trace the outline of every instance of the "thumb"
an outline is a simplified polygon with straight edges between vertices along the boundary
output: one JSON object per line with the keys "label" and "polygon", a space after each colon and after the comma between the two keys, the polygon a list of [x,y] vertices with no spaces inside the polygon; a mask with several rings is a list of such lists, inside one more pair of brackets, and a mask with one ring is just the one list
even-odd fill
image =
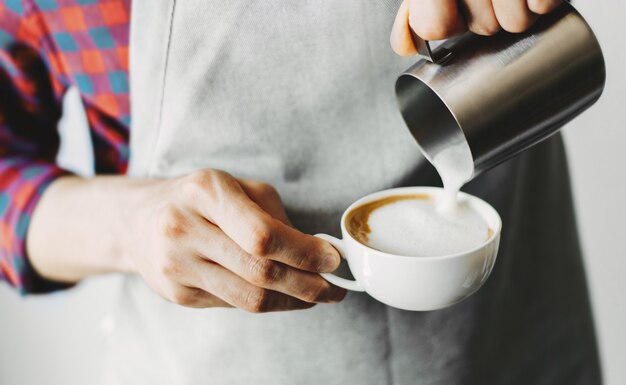
{"label": "thumb", "polygon": [[395,53],[401,56],[411,56],[416,54],[417,50],[413,41],[409,23],[409,9],[407,0],[402,2],[393,24],[390,37],[390,44]]}

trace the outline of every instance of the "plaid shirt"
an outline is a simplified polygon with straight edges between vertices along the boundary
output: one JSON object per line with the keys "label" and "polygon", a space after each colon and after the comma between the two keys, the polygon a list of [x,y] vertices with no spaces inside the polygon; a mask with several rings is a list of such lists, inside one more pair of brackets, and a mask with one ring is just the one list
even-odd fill
{"label": "plaid shirt", "polygon": [[62,98],[68,87],[75,86],[79,89],[86,111],[94,152],[96,174],[125,174],[129,157],[128,140],[130,117],[128,79],[128,49],[130,0],[0,0],[0,278],[23,292],[46,292],[63,286],[45,280],[38,276],[26,258],[25,238],[32,213],[42,193],[55,178],[67,173],[54,164],[60,143],[57,127],[62,111]]}

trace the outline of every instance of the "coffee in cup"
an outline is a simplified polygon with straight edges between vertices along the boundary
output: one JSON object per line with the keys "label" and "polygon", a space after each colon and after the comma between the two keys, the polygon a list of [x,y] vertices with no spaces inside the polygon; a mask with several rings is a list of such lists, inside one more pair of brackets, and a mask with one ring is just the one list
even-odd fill
{"label": "coffee in cup", "polygon": [[317,236],[330,242],[346,260],[355,281],[332,274],[321,274],[326,279],[337,286],[356,291],[364,291],[381,302],[400,309],[417,311],[439,309],[456,303],[466,298],[481,287],[488,277],[496,260],[501,228],[501,220],[495,209],[477,197],[461,192],[457,195],[454,210],[442,203],[451,195],[442,188],[430,187],[405,187],[378,192],[359,199],[346,210],[341,219],[342,240],[322,233]]}
{"label": "coffee in cup", "polygon": [[443,209],[441,204],[433,195],[423,194],[406,194],[389,196],[363,204],[349,211],[344,220],[348,232],[355,240],[374,249],[397,255],[417,257],[432,257],[449,255],[477,248],[488,240],[493,233],[483,216],[466,203],[457,204],[453,210]]}

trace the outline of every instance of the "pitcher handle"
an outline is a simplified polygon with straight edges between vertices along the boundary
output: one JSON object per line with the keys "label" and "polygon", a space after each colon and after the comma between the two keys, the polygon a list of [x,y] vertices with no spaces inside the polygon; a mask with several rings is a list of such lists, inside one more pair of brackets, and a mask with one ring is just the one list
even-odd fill
{"label": "pitcher handle", "polygon": [[431,62],[436,64],[440,64],[447,60],[451,56],[452,52],[450,49],[442,46],[437,47],[436,49],[432,47],[430,41],[423,39],[416,34],[413,29],[409,27],[411,34],[412,40],[417,50],[419,56]]}

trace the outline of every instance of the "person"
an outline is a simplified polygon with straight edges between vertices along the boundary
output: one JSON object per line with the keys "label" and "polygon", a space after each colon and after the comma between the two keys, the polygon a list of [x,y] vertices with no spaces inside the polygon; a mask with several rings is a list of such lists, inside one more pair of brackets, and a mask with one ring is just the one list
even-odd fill
{"label": "person", "polygon": [[[558,135],[472,181],[465,189],[491,203],[500,212],[505,228],[496,267],[485,287],[465,302],[435,312],[407,312],[388,307],[363,294],[349,294],[323,280],[318,273],[336,270],[341,258],[332,246],[311,234],[322,231],[337,234],[340,214],[352,201],[371,192],[397,186],[437,183],[436,175],[411,142],[394,105],[392,81],[416,53],[409,28],[425,39],[442,39],[468,30],[483,35],[526,30],[538,16],[560,6],[557,0],[414,0],[263,2],[133,0],[132,7],[126,0],[4,0],[0,2],[0,88],[0,276],[23,293],[44,293],[69,287],[90,276],[116,272],[127,273],[109,343],[105,382],[113,384],[299,383],[428,384],[600,383],[599,364],[585,279],[577,238],[562,141]],[[55,164],[62,96],[71,85],[79,89],[91,132],[97,177],[75,177]],[[391,23],[391,46],[404,60],[387,51]]]}

